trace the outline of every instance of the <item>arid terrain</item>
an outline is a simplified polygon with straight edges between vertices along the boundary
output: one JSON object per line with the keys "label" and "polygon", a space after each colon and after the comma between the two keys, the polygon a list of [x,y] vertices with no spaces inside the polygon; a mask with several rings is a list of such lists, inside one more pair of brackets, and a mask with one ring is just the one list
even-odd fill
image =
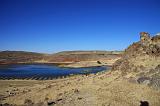
{"label": "arid terrain", "polygon": [[135,82],[129,82],[129,80],[126,75],[126,77],[121,77],[119,71],[115,71],[113,72],[110,71],[105,73],[100,73],[96,75],[82,76],[74,76],[69,78],[53,80],[44,81],[26,80],[22,80],[0,81],[1,87],[0,94],[1,92],[1,103],[6,105],[8,104],[26,106],[49,106],[47,105],[53,106],[51,105],[60,106],[118,106],[140,106],[140,101],[147,101],[150,105],[151,106],[159,106],[160,102],[160,91],[154,89],[149,87],[146,85],[141,85]]}
{"label": "arid terrain", "polygon": [[32,52],[16,51],[3,51],[1,52],[0,53],[0,64],[34,64],[32,63],[39,64],[37,63],[44,64],[57,64],[61,66],[62,67],[81,67],[98,66],[107,65],[111,65],[117,60],[121,57],[122,51],[66,51],[53,54],[36,53]]}
{"label": "arid terrain", "polygon": [[[147,32],[141,32],[140,35],[140,41],[134,43],[128,47],[122,55],[121,58],[114,63],[111,70],[102,72],[96,74],[84,75],[71,76],[67,78],[52,80],[0,80],[0,87],[1,85],[0,94],[0,104],[3,106],[47,106],[160,106],[160,36],[156,35],[152,38]],[[101,60],[96,60],[100,65]],[[76,62],[80,62],[77,59]]]}

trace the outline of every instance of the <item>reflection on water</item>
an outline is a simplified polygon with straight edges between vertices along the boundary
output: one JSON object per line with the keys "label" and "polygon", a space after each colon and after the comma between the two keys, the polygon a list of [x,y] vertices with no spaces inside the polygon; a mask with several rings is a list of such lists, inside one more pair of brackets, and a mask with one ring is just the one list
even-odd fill
{"label": "reflection on water", "polygon": [[69,75],[82,74],[86,74],[95,73],[106,70],[110,67],[102,66],[104,67],[95,67],[79,68],[63,68],[52,65],[38,64],[40,65],[36,64],[37,65],[32,64],[34,65],[12,65],[0,67],[0,79],[27,79],[44,80],[51,79],[59,77],[65,77]]}

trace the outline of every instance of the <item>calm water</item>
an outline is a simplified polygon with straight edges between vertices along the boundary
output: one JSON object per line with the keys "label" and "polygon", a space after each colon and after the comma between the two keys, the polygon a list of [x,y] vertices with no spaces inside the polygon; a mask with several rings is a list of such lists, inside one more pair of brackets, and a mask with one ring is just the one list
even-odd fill
{"label": "calm water", "polygon": [[56,78],[64,76],[66,76],[74,74],[84,74],[95,73],[106,70],[110,67],[102,66],[104,67],[96,67],[80,68],[61,68],[56,66],[50,65],[45,65],[39,64],[41,65],[35,64],[37,65],[17,65],[1,66],[0,69],[0,79],[29,79],[44,80]]}

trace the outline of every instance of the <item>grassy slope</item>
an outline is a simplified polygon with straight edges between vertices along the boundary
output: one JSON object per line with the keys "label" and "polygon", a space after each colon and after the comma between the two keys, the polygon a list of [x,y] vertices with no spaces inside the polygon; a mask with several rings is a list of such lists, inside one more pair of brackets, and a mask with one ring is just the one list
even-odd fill
{"label": "grassy slope", "polygon": [[[159,106],[160,102],[160,92],[148,87],[149,86],[129,82],[128,79],[121,77],[119,71],[115,71],[113,72],[110,71],[106,73],[100,73],[96,75],[82,76],[74,76],[69,78],[53,80],[49,81],[19,81],[21,80],[13,81],[0,81],[1,87],[1,91],[0,89],[1,95],[7,96],[4,100],[0,102],[5,103],[21,105],[24,104],[28,105],[47,106],[48,103],[54,103],[54,105],[59,106],[109,106],[107,105],[114,106],[138,106],[140,105],[140,101],[148,101],[150,106]],[[8,96],[10,91],[14,94],[10,96]]]}

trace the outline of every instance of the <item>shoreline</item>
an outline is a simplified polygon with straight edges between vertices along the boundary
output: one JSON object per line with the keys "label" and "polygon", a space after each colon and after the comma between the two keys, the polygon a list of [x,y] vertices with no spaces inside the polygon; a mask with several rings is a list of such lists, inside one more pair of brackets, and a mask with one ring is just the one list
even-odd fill
{"label": "shoreline", "polygon": [[[103,72],[104,72],[108,71],[112,68],[108,66],[91,66],[89,67],[78,67],[78,69],[84,70],[78,73],[75,73],[71,74],[73,73],[62,75],[58,74],[60,75],[53,75],[55,74],[51,75],[41,75],[37,76],[35,75],[27,76],[29,75],[21,76],[17,76],[19,75],[15,76],[0,76],[0,80],[35,80],[39,81],[52,80],[59,79],[68,78],[74,76],[84,76],[82,75],[87,76],[93,74],[97,74]],[[64,68],[68,70],[71,69],[77,69],[77,67],[63,67],[55,66],[63,69]],[[93,70],[95,69],[99,70],[96,68],[102,68],[101,71],[93,72],[92,72],[92,68],[94,68]],[[86,68],[89,68],[90,71],[88,73],[88,69]],[[7,66],[5,65],[4,67],[8,67],[8,64]],[[16,64],[17,65],[22,65],[20,64]],[[15,65],[15,64],[11,64],[11,65]]]}
{"label": "shoreline", "polygon": [[90,62],[91,63],[90,65],[80,65],[82,64],[78,65],[74,65],[78,62],[47,62],[41,63],[37,62],[27,63],[10,63],[0,64],[0,66],[15,65],[53,65],[64,68],[81,68],[94,67],[98,67],[105,66],[112,67],[112,65],[110,64],[97,64],[99,63],[95,64],[92,64],[93,63],[91,62],[90,61],[88,62],[87,60],[88,64]]}

